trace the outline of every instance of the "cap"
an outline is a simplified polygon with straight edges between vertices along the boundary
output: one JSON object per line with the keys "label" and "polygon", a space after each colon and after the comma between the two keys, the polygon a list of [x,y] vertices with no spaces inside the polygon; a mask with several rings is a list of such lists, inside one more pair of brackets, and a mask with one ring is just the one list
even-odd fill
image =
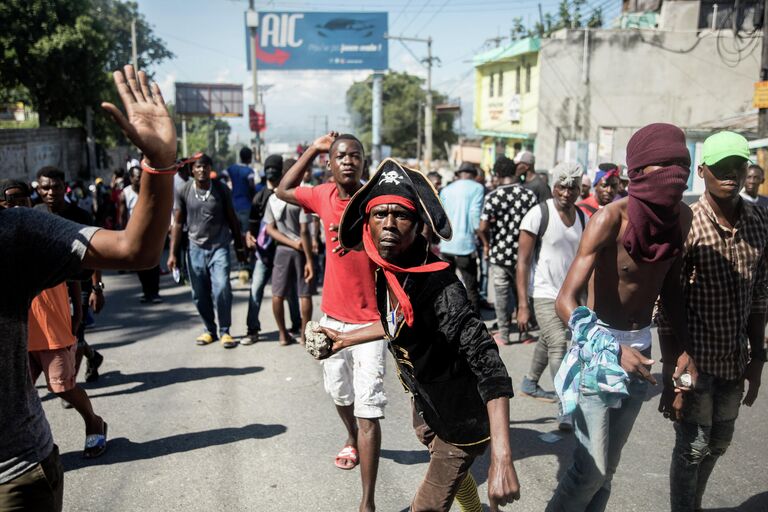
{"label": "cap", "polygon": [[12,189],[17,188],[21,190],[22,195],[29,197],[31,195],[31,191],[28,185],[24,182],[19,180],[11,179],[4,179],[0,181],[0,199],[5,200],[9,200],[6,196],[6,192]]}
{"label": "cap", "polygon": [[747,139],[741,135],[730,131],[721,131],[707,138],[704,143],[702,150],[702,162],[708,166],[713,165],[730,156],[738,156],[743,158],[749,160],[750,153]]}
{"label": "cap", "polygon": [[379,166],[376,172],[366,184],[352,197],[343,213],[339,226],[339,235],[341,246],[345,248],[354,248],[362,241],[364,220],[366,207],[371,200],[380,196],[399,196],[407,199],[415,205],[421,219],[430,226],[435,234],[446,241],[452,237],[452,227],[436,191],[428,179],[421,173],[403,166],[394,159],[387,158]]}
{"label": "cap", "polygon": [[281,155],[274,154],[267,157],[264,162],[264,167],[265,171],[270,168],[274,168],[279,170],[282,174],[283,163],[283,159]]}
{"label": "cap", "polygon": [[522,163],[530,165],[534,165],[535,161],[534,154],[529,151],[520,151],[514,158],[514,163]]}
{"label": "cap", "polygon": [[478,170],[474,163],[467,162],[462,162],[458,170],[458,172],[467,172],[476,175],[478,174]]}

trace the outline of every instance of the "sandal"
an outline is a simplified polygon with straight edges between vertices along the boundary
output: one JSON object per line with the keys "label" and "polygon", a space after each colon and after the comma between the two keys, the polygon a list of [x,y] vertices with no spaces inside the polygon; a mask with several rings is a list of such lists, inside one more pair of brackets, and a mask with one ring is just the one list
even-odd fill
{"label": "sandal", "polygon": [[98,457],[104,454],[107,448],[107,436],[108,426],[105,421],[103,424],[103,434],[95,434],[87,435],[83,452],[83,458],[90,459]]}
{"label": "sandal", "polygon": [[[344,470],[350,470],[357,466],[359,462],[357,449],[350,445],[346,445],[338,454],[335,459],[334,465],[338,468]],[[353,465],[345,465],[344,462],[351,462]]]}

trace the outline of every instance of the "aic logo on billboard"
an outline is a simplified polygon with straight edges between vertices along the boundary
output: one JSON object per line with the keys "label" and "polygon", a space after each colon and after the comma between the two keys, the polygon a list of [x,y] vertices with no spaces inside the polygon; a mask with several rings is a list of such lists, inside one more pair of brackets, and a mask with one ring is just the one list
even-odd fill
{"label": "aic logo on billboard", "polygon": [[284,14],[270,13],[265,13],[262,18],[258,32],[260,33],[260,46],[263,48],[270,47],[281,48],[290,47],[295,48],[300,47],[303,43],[303,39],[296,39],[296,21],[305,18],[303,13]]}
{"label": "aic logo on billboard", "polygon": [[[256,56],[259,69],[271,70],[340,69],[363,69],[382,71],[388,69],[388,46],[385,37],[387,30],[387,13],[277,12],[260,12],[256,34]],[[251,41],[247,40],[249,70],[250,62]]]}

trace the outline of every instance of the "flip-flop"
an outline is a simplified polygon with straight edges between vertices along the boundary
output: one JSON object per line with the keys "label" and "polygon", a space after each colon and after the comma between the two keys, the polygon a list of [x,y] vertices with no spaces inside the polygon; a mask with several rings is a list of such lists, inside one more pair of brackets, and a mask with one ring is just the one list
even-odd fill
{"label": "flip-flop", "polygon": [[108,426],[105,421],[103,424],[103,434],[95,434],[87,435],[83,452],[83,458],[90,459],[98,457],[104,454],[107,448],[107,438]]}
{"label": "flip-flop", "polygon": [[[357,449],[350,445],[346,445],[338,454],[335,459],[334,465],[338,468],[344,470],[350,470],[357,466],[359,462],[358,454]],[[342,461],[351,461],[353,464],[350,466],[342,464]]]}

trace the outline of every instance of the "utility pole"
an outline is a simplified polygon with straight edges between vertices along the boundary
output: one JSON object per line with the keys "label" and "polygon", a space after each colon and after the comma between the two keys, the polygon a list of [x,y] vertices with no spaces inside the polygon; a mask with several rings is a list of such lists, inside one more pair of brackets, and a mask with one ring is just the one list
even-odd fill
{"label": "utility pole", "polygon": [[[768,81],[768,5],[763,4],[763,21],[761,29],[762,33],[762,53],[760,75],[760,81]],[[768,108],[760,108],[758,114],[758,137],[761,139],[768,138]],[[768,164],[768,148],[764,147],[759,149],[757,153],[758,159],[758,163],[765,169]],[[764,193],[766,191],[760,190]]]}
{"label": "utility pole", "polygon": [[372,137],[371,160],[373,168],[377,168],[382,159],[381,144],[382,107],[382,88],[383,74],[378,72],[373,73],[372,94]]}
{"label": "utility pole", "polygon": [[422,147],[421,149],[422,141],[422,136],[421,132],[422,130],[421,125],[422,111],[423,103],[419,101],[419,106],[417,110],[417,127],[416,150],[416,156],[417,160],[421,160],[422,156]]}
{"label": "utility pole", "polygon": [[137,56],[137,47],[136,24],[136,20],[134,17],[131,22],[131,30],[132,52],[132,62],[135,72],[139,71]]}
{"label": "utility pole", "polygon": [[432,82],[432,67],[434,62],[439,62],[439,58],[432,56],[432,37],[427,37],[426,39],[422,38],[398,36],[392,36],[387,34],[384,38],[402,41],[420,42],[427,44],[427,58],[422,60],[422,64],[426,64],[427,72],[426,97],[424,129],[425,133],[425,142],[424,171],[429,173],[433,154],[433,107],[431,86]]}
{"label": "utility pole", "polygon": [[433,153],[433,106],[431,85],[433,56],[432,58],[432,38],[428,36],[427,43],[428,50],[427,65],[428,72],[427,77],[427,92],[425,112],[425,140],[426,152],[424,162],[425,172],[431,171],[431,164]]}

